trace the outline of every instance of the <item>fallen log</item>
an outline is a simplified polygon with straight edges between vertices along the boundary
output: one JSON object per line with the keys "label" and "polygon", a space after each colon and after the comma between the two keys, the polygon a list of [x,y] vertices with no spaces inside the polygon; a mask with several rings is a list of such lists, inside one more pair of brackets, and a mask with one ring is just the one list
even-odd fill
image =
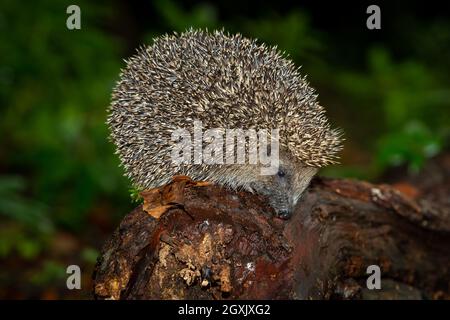
{"label": "fallen log", "polygon": [[[104,247],[94,272],[94,298],[99,299],[450,299],[450,208],[433,199],[434,195],[403,193],[389,185],[376,185],[359,181],[316,178],[299,203],[291,219],[286,221],[274,217],[272,210],[261,196],[242,192],[232,192],[218,186],[192,182],[187,178],[178,178],[166,186],[143,193],[144,204],[127,215]],[[381,268],[381,290],[367,288],[368,268],[371,264]]]}

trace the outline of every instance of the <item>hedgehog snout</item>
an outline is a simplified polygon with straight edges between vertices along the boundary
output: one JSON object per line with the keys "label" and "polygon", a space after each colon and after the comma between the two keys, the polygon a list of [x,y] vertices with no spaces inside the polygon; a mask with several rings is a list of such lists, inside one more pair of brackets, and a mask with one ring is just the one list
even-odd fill
{"label": "hedgehog snout", "polygon": [[276,216],[282,219],[289,219],[292,215],[294,206],[288,194],[280,192],[281,190],[277,192],[274,192],[270,197],[270,203],[275,212]]}
{"label": "hedgehog snout", "polygon": [[282,219],[286,219],[286,220],[290,218],[291,216],[291,212],[289,210],[285,209],[281,209],[277,214],[278,217]]}

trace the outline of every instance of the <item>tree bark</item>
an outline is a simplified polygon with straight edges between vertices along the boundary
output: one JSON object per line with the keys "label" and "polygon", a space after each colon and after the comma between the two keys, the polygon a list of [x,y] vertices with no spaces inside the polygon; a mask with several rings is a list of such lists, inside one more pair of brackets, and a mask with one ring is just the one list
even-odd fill
{"label": "tree bark", "polygon": [[[450,157],[446,156],[439,160],[442,166],[439,178],[434,184],[414,185],[404,182],[393,185],[376,185],[359,181],[316,178],[300,201],[292,218],[286,221],[274,217],[272,210],[260,196],[242,192],[233,192],[217,186],[200,184],[181,178],[164,187],[144,193],[144,204],[126,216],[105,246],[97,264],[94,276],[94,298],[99,299],[450,299],[450,211],[449,207]],[[367,269],[372,264],[381,268],[381,289],[369,289],[367,283],[369,276]]]}

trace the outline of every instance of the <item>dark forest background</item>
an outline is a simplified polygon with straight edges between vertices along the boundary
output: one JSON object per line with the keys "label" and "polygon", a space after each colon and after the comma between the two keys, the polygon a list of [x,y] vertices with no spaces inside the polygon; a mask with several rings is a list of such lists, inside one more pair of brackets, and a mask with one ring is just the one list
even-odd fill
{"label": "dark forest background", "polygon": [[[346,2],[308,1],[263,3],[259,1],[129,1],[28,1],[1,0],[0,9],[0,298],[37,298],[41,299],[90,298],[92,270],[101,246],[117,225],[120,219],[136,205],[130,198],[130,183],[124,178],[112,145],[107,139],[106,112],[112,89],[126,58],[133,54],[139,45],[152,43],[152,37],[192,27],[223,28],[280,47],[299,65],[317,91],[332,123],[344,130],[346,140],[341,164],[322,170],[321,175],[383,181],[396,170],[413,174],[419,170],[426,160],[448,149],[450,130],[450,27],[449,14],[444,1],[402,2]],[[82,270],[82,291],[66,289],[66,267],[72,264],[80,265]],[[381,6],[382,30],[366,29],[366,8],[370,3]],[[76,3],[81,9],[81,30],[66,29],[66,7]]]}

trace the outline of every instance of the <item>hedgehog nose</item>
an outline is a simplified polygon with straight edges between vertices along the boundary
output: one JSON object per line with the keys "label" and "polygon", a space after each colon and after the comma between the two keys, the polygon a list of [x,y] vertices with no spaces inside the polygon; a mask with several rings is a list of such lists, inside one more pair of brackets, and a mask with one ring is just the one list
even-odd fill
{"label": "hedgehog nose", "polygon": [[279,218],[287,220],[288,219],[291,217],[291,212],[287,209],[280,209],[278,212],[278,216]]}

